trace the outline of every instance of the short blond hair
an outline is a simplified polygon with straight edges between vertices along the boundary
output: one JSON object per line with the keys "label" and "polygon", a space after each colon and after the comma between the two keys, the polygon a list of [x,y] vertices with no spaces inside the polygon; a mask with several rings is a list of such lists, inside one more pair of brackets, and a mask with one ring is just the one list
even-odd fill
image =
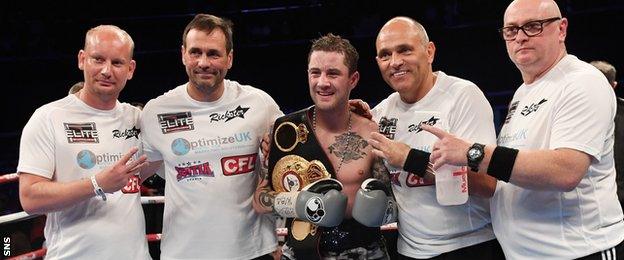
{"label": "short blond hair", "polygon": [[126,42],[130,44],[130,57],[132,60],[134,49],[134,42],[131,36],[124,30],[114,25],[99,25],[88,30],[85,36],[85,41],[83,49],[86,49],[88,43],[90,38],[92,37],[95,32],[107,30],[107,31],[111,31],[115,33],[119,36],[119,38]]}

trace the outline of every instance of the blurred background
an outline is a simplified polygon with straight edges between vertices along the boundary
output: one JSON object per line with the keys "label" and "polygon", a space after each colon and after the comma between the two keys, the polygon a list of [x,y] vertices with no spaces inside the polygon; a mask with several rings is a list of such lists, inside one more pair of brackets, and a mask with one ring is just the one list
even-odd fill
{"label": "blurred background", "polygon": [[[363,99],[373,106],[392,92],[382,79],[375,61],[375,40],[378,30],[388,19],[399,15],[412,17],[424,25],[437,48],[433,68],[473,81],[481,88],[492,105],[498,131],[514,90],[521,84],[520,74],[507,56],[504,43],[496,30],[502,26],[503,12],[510,1],[490,0],[371,1],[361,0],[243,1],[239,0],[223,1],[160,0],[152,1],[72,1],[64,0],[41,2],[8,0],[0,3],[0,80],[4,93],[0,95],[0,111],[4,111],[0,128],[0,175],[16,171],[21,130],[37,107],[66,96],[70,86],[84,78],[77,66],[77,54],[84,44],[84,34],[88,29],[101,24],[114,24],[126,30],[134,39],[137,71],[120,96],[120,101],[144,103],[187,81],[180,54],[181,36],[185,25],[198,13],[208,13],[231,19],[234,24],[234,64],[227,78],[262,89],[271,95],[286,113],[311,105],[307,87],[307,55],[311,40],[330,32],[348,38],[359,51],[361,80],[351,97]],[[560,8],[569,21],[567,44],[568,52],[586,61],[603,60],[610,62],[619,70],[618,79],[623,85],[624,59],[621,43],[624,21],[624,0],[558,0]],[[17,197],[17,182],[0,184],[0,215],[21,211]],[[23,245],[24,251],[39,248],[43,239],[40,231],[43,223],[40,218],[28,223],[11,227],[12,232],[30,234],[30,244]],[[622,98],[624,91],[621,86],[615,93]],[[152,187],[163,187],[155,179]],[[151,216],[157,223],[159,216]],[[6,225],[0,228],[9,231]]]}

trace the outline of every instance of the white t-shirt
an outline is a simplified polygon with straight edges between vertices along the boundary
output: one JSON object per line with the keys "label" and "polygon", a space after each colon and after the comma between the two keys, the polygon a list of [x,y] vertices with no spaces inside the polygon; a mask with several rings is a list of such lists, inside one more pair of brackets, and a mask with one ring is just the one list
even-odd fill
{"label": "white t-shirt", "polygon": [[188,96],[186,83],[147,103],[142,113],[141,124],[144,130],[144,149],[150,161],[164,160],[166,181],[165,188],[165,204],[161,250],[161,259],[250,259],[272,252],[277,246],[275,227],[272,216],[256,214],[252,206],[253,194],[255,190],[260,166],[258,158],[260,140],[275,119],[283,114],[272,98],[261,90],[229,80],[224,80],[225,89],[221,98],[213,102],[199,102]]}
{"label": "white t-shirt", "polygon": [[[455,206],[441,206],[436,199],[435,183],[426,181],[412,173],[390,167],[393,190],[399,207],[398,222],[399,237],[397,247],[400,254],[414,258],[430,258],[440,254],[494,239],[489,213],[488,200],[471,196],[466,204]],[[398,93],[393,93],[373,109],[374,119],[380,126],[380,132],[390,138],[407,144],[413,148],[429,152],[437,137],[420,129],[419,124],[426,124],[441,128],[457,136],[485,144],[495,144],[495,135],[492,108],[483,94],[476,85],[471,82],[455,77],[449,76],[439,70],[434,86],[425,97],[413,104],[408,104],[402,101]]]}
{"label": "white t-shirt", "polygon": [[612,247],[624,240],[624,226],[622,210],[616,196],[615,173],[613,157],[613,136],[616,101],[614,93],[604,76],[596,68],[568,54],[546,74],[530,85],[524,84],[519,87],[512,100],[507,118],[498,138],[498,145],[524,150],[570,148],[589,154],[592,160],[587,173],[576,187],[570,192],[529,190],[499,180],[497,189],[491,201],[493,226],[496,234],[508,259],[569,259],[581,257]]}
{"label": "white t-shirt", "polygon": [[[36,110],[24,128],[21,138],[18,171],[44,177],[60,183],[89,178],[117,161],[132,147],[140,147],[138,120],[140,110],[128,104],[118,102],[113,110],[100,110],[90,107],[74,95],[70,95],[64,98],[45,105]],[[140,200],[140,191],[137,177],[121,190],[107,196],[106,202],[96,196],[59,211],[48,213],[44,232],[46,237],[47,251],[46,259],[150,259],[145,236],[145,222]]]}

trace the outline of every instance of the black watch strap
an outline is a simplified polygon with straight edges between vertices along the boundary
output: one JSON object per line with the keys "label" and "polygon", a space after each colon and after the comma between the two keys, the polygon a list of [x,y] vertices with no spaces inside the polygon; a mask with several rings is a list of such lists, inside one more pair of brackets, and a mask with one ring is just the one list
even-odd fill
{"label": "black watch strap", "polygon": [[477,143],[474,143],[469,149],[467,153],[467,164],[471,171],[476,172],[478,172],[479,168],[479,165],[483,159],[485,154],[485,145]]}

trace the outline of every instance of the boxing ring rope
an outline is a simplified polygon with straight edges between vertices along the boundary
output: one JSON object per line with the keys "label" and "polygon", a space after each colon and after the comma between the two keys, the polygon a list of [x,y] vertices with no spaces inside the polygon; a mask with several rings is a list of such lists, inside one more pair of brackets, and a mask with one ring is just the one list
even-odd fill
{"label": "boxing ring rope", "polygon": [[8,174],[0,175],[0,184],[6,183],[13,182],[18,180],[18,176],[17,173],[12,173]]}
{"label": "boxing ring rope", "polygon": [[[35,214],[31,215],[23,211],[6,215],[0,216],[0,225],[21,221],[36,217],[41,215]],[[8,258],[8,260],[25,260],[36,259],[44,257],[47,251],[46,247],[37,250],[16,256]],[[141,196],[141,204],[145,205],[152,204],[164,204],[164,196]],[[18,175],[15,173],[2,175],[0,177],[0,184],[18,181]],[[156,242],[161,240],[162,234],[146,234],[146,238],[148,242]],[[381,227],[381,231],[393,231],[397,229],[397,223],[391,223]],[[279,236],[286,236],[288,232],[288,228],[276,228],[276,234]]]}

